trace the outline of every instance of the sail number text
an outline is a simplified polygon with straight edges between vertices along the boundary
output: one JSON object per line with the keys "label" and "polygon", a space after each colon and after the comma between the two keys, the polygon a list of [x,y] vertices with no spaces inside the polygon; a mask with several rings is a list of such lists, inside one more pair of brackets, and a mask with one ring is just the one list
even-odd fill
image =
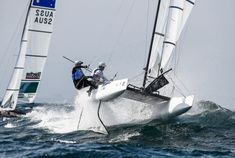
{"label": "sail number text", "polygon": [[35,13],[35,17],[36,15],[34,22],[34,23],[38,23],[51,25],[52,23],[54,14],[53,11],[49,11],[41,9],[37,9]]}

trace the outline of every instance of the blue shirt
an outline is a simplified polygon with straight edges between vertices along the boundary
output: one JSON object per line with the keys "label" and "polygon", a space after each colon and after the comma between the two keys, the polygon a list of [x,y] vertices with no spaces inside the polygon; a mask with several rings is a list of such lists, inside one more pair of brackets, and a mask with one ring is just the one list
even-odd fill
{"label": "blue shirt", "polygon": [[76,68],[76,70],[72,75],[72,79],[74,80],[78,80],[83,78],[84,76],[84,74],[82,70],[80,69],[82,68]]}

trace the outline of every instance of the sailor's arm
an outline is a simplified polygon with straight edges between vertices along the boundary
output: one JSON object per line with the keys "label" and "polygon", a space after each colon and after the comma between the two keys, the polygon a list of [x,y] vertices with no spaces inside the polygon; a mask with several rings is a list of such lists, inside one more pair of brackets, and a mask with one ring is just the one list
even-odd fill
{"label": "sailor's arm", "polygon": [[88,68],[88,65],[81,65],[80,68]]}

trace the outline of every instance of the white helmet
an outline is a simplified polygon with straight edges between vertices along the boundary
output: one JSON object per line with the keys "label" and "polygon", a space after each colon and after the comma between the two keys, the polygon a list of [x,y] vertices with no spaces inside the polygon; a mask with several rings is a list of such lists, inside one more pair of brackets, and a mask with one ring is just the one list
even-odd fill
{"label": "white helmet", "polygon": [[74,61],[74,64],[77,65],[82,65],[84,63],[81,61]]}
{"label": "white helmet", "polygon": [[101,67],[105,68],[106,66],[107,65],[103,62],[100,62],[99,65],[99,67]]}

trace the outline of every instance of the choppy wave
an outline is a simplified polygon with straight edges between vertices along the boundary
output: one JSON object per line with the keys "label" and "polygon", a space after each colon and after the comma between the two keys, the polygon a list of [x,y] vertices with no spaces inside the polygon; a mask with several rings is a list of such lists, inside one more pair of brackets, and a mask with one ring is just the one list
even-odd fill
{"label": "choppy wave", "polygon": [[67,104],[38,104],[24,116],[20,118],[0,119],[0,145],[0,157],[90,157],[149,157],[153,156],[160,157],[196,157],[200,156],[205,157],[235,157],[235,113],[212,102],[208,101],[199,101],[188,113],[170,121],[163,121],[155,120],[147,124],[128,126],[117,126],[108,128],[111,134],[107,136],[89,131],[77,131],[76,128],[78,120],[76,111],[73,105]]}

